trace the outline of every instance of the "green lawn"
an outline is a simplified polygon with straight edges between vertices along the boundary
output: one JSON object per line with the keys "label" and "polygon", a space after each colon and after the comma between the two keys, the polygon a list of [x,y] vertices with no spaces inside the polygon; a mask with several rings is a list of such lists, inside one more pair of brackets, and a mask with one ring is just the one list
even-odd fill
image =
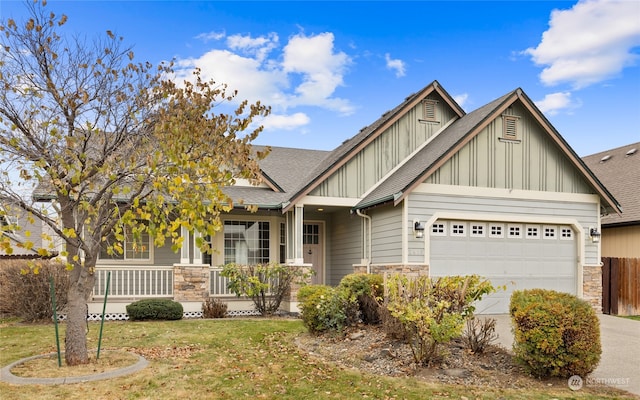
{"label": "green lawn", "polygon": [[[622,398],[614,392],[571,391],[567,388],[553,388],[539,392],[438,385],[429,385],[412,378],[390,378],[367,375],[333,366],[314,359],[299,351],[293,342],[296,336],[305,331],[301,321],[292,319],[231,319],[211,320],[194,319],[190,320],[159,322],[107,322],[104,328],[102,349],[134,348],[146,355],[151,362],[147,368],[133,375],[109,380],[67,385],[48,386],[34,385],[20,386],[0,383],[0,398],[5,399],[223,399],[251,398],[256,399],[495,399],[583,399]],[[0,322],[0,365],[4,366],[21,358],[55,351],[55,334],[53,325],[28,325],[8,321]],[[89,323],[90,347],[97,348],[99,323]]]}

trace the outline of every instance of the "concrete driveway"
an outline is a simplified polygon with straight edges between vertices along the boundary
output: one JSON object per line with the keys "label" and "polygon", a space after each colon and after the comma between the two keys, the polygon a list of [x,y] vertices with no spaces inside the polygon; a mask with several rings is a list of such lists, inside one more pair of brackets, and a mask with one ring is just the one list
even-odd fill
{"label": "concrete driveway", "polygon": [[[602,351],[601,360],[595,371],[582,381],[584,385],[606,385],[618,388],[640,396],[640,322],[628,319],[603,314],[599,315]],[[485,315],[496,320],[496,332],[499,336],[497,343],[510,351],[513,344],[513,335],[511,329],[510,315]]]}

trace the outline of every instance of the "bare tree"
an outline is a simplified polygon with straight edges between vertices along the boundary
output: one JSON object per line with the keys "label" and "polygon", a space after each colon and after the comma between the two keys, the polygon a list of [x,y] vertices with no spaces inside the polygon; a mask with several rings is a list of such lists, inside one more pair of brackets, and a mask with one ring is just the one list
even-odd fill
{"label": "bare tree", "polygon": [[[89,42],[78,37],[63,36],[61,32],[67,18],[46,12],[46,3],[26,3],[31,17],[22,23],[9,19],[0,24],[2,47],[0,55],[0,202],[7,207],[15,207],[42,221],[64,241],[64,252],[70,271],[65,357],[68,365],[87,363],[86,306],[94,285],[94,270],[100,252],[122,253],[124,237],[138,239],[147,232],[159,246],[169,238],[175,251],[181,247],[180,227],[185,227],[211,236],[221,229],[220,213],[231,209],[233,202],[221,190],[239,177],[257,182],[259,178],[257,161],[266,155],[254,150],[250,144],[263,128],[251,128],[253,119],[269,113],[269,107],[244,101],[230,114],[216,112],[221,103],[229,103],[236,97],[224,85],[202,80],[197,69],[190,80],[178,84],[172,80],[171,64],[155,68],[147,63],[135,63],[132,48],[123,46],[123,39],[108,31],[104,37]],[[48,200],[54,211],[50,211],[34,200]],[[10,252],[10,242],[0,238],[0,246]],[[23,188],[35,190],[32,199],[23,195]],[[44,256],[53,249],[38,249]],[[27,240],[22,246],[35,246]],[[201,249],[209,250],[204,242]]]}

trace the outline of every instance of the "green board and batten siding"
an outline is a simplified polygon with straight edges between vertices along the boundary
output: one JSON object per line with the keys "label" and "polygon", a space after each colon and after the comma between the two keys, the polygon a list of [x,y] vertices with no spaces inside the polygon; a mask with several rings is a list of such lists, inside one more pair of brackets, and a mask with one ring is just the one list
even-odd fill
{"label": "green board and batten siding", "polygon": [[514,189],[571,193],[586,193],[591,194],[595,192],[584,180],[579,172],[547,134],[543,133],[537,121],[515,103],[505,114],[518,116],[517,124],[519,136],[518,141],[507,141],[499,140],[502,136],[502,118],[497,118],[457,153],[436,171],[426,179],[425,183]]}
{"label": "green board and batten siding", "polygon": [[438,122],[421,122],[423,115],[423,106],[421,102],[410,110],[381,134],[350,160],[309,194],[316,196],[342,197],[355,198],[360,197],[427,140],[457,115],[436,95],[432,93],[431,98],[437,100],[437,112]]}

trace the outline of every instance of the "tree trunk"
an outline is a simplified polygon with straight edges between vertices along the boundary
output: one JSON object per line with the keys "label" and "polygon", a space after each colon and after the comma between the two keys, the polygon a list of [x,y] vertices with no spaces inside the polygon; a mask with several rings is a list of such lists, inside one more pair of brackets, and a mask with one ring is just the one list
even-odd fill
{"label": "tree trunk", "polygon": [[94,280],[94,276],[91,268],[74,263],[74,268],[71,272],[71,283],[68,294],[66,330],[65,343],[65,360],[67,365],[71,366],[89,363],[87,344],[87,302],[93,288]]}

